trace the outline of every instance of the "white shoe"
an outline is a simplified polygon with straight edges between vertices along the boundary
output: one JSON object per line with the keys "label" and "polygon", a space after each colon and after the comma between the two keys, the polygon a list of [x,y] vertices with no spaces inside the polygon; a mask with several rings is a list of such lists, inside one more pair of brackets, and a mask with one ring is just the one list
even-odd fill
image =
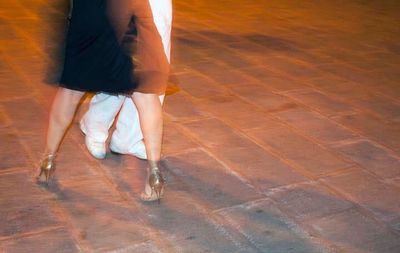
{"label": "white shoe", "polygon": [[81,131],[85,134],[85,143],[88,150],[91,155],[98,159],[104,159],[106,155],[106,147],[104,142],[102,142],[96,141],[88,137],[86,127],[82,119],[80,122],[80,127]]}
{"label": "white shoe", "polygon": [[135,144],[131,149],[127,150],[124,150],[117,147],[119,146],[115,144],[111,141],[110,146],[110,150],[115,153],[121,154],[125,154],[132,155],[140,159],[145,160],[147,159],[147,156],[145,146],[143,141],[140,141],[136,143]]}

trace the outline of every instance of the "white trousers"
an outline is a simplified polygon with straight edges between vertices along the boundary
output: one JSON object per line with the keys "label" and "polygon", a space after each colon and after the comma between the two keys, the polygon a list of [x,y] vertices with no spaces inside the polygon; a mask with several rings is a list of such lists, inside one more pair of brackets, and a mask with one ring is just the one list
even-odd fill
{"label": "white trousers", "polygon": [[[105,142],[108,137],[108,131],[119,111],[119,115],[116,124],[116,128],[112,136],[112,144],[120,149],[119,150],[128,152],[135,144],[144,138],[141,131],[138,112],[132,100],[128,97],[121,95],[111,95],[102,93],[98,93],[91,100],[88,110],[83,117],[82,120],[86,127],[86,136],[97,142]],[[153,19],[161,38],[168,61],[170,60],[171,38],[172,12],[172,0],[149,0],[153,15]],[[163,104],[164,95],[160,95],[160,100]]]}

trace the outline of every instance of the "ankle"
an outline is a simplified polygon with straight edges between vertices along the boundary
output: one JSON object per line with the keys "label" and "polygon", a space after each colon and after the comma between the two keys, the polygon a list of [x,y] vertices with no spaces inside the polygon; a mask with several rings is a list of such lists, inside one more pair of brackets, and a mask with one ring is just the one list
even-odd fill
{"label": "ankle", "polygon": [[50,153],[46,152],[42,155],[43,159],[51,160],[54,160],[56,157],[56,153]]}
{"label": "ankle", "polygon": [[159,161],[149,160],[148,161],[149,165],[151,170],[158,170],[159,166],[157,165],[159,165]]}

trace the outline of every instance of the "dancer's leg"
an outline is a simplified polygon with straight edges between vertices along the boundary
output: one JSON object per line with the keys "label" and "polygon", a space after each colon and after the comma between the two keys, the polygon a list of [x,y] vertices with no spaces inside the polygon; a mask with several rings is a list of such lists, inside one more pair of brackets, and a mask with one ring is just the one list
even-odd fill
{"label": "dancer's leg", "polygon": [[95,157],[99,159],[103,159],[106,155],[106,151],[105,142],[108,136],[108,131],[126,98],[125,96],[107,95],[109,94],[100,93],[95,95],[92,99],[88,110],[80,122],[80,126],[81,130],[85,133],[85,142],[86,146],[91,154]]}
{"label": "dancer's leg", "polygon": [[53,103],[51,110],[47,135],[47,140],[45,154],[55,154],[57,151],[63,137],[66,131],[72,120],[79,102],[84,94],[84,92],[76,91],[68,89],[63,88],[59,88]]}
{"label": "dancer's leg", "polygon": [[[124,102],[116,123],[116,129],[113,134],[110,148],[119,153],[135,155],[140,158],[146,158],[144,143],[141,141],[143,137],[140,127],[139,119],[137,110],[132,100],[128,99]],[[170,59],[171,37],[172,13],[172,0],[151,0],[149,1],[152,13],[154,23],[161,38],[165,54],[168,60]],[[164,95],[160,95],[159,98],[162,104],[164,99]]]}
{"label": "dancer's leg", "polygon": [[[135,156],[142,159],[147,159],[145,147],[143,141],[142,142],[143,137],[140,125],[138,112],[135,105],[131,99],[126,99],[119,114],[118,119],[116,123],[116,129],[113,133],[111,141],[110,148],[117,153],[134,155]],[[162,104],[164,99],[164,95],[159,96],[160,102]]]}
{"label": "dancer's leg", "polygon": [[88,111],[84,115],[81,120],[81,124],[85,133],[87,137],[95,141],[104,143],[108,136],[108,131],[126,98],[125,96],[119,96],[106,94],[102,93],[98,93],[91,99]]}
{"label": "dancer's leg", "polygon": [[165,54],[168,60],[170,60],[171,40],[172,14],[173,16],[172,9],[172,0],[150,0],[149,2],[153,16],[153,20],[159,34],[161,38]]}
{"label": "dancer's leg", "polygon": [[158,162],[160,159],[161,153],[162,133],[163,129],[162,108],[158,95],[154,94],[146,94],[137,92],[133,92],[132,98],[138,110],[139,114],[140,124],[143,135],[146,148],[147,157],[149,161]]}
{"label": "dancer's leg", "polygon": [[46,146],[45,151],[45,156],[42,161],[40,167],[40,173],[38,177],[38,181],[47,183],[50,177],[54,173],[55,167],[54,161],[55,155],[66,132],[66,131],[72,120],[79,102],[83,96],[84,92],[76,91],[63,88],[59,88],[55,97],[50,114],[47,136]]}
{"label": "dancer's leg", "polygon": [[161,149],[163,125],[162,112],[162,107],[158,97],[156,94],[147,94],[136,92],[131,96],[138,110],[139,114],[140,123],[144,139],[149,166],[147,170],[147,179],[145,184],[144,191],[141,195],[141,200],[147,201],[160,200],[163,190],[164,184],[164,180],[158,167],[161,156]]}
{"label": "dancer's leg", "polygon": [[[115,152],[122,154],[133,154],[140,153],[137,147],[141,141],[143,137],[141,132],[138,113],[136,107],[131,99],[126,99],[123,104],[117,119],[115,131],[113,132],[110,145],[110,149]],[[140,143],[141,145],[141,153],[145,152],[140,158],[146,159],[144,144]]]}

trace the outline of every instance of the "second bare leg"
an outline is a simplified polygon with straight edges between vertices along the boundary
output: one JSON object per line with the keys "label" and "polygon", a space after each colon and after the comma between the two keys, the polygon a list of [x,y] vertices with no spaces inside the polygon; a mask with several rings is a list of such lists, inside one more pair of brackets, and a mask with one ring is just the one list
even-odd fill
{"label": "second bare leg", "polygon": [[143,200],[150,201],[160,199],[163,190],[164,180],[158,167],[161,156],[162,133],[163,129],[162,108],[160,101],[157,94],[147,94],[136,92],[131,96],[138,110],[139,114],[140,123],[144,139],[149,166],[147,173],[147,177],[144,192],[141,196]]}

